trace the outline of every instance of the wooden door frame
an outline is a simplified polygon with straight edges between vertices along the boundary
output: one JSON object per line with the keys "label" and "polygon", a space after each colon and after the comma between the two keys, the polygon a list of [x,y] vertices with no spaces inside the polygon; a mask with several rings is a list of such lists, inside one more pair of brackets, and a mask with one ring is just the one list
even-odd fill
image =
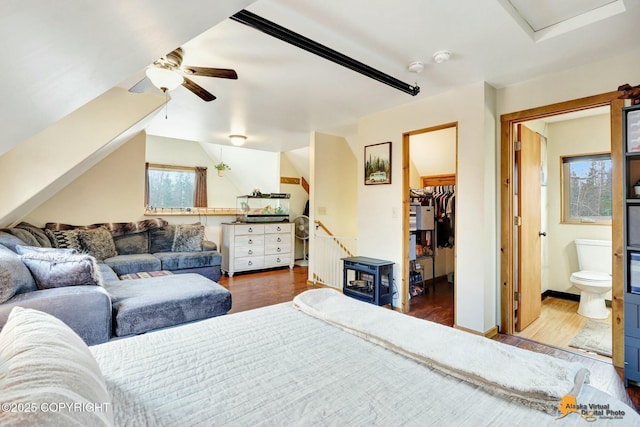
{"label": "wooden door frame", "polygon": [[516,260],[514,254],[514,193],[513,189],[514,175],[514,141],[513,128],[515,124],[545,117],[603,106],[610,106],[612,181],[612,246],[613,250],[612,271],[612,311],[613,365],[622,368],[624,361],[624,299],[623,271],[622,176],[622,109],[625,100],[618,98],[623,92],[616,91],[501,115],[501,175],[500,186],[501,208],[500,287],[500,323],[501,333],[514,334],[514,269]]}
{"label": "wooden door frame", "polygon": [[[456,157],[456,176],[457,178],[458,155],[458,121],[444,124],[403,133],[402,138],[402,169],[403,195],[402,204],[403,226],[403,236],[409,237],[410,211],[410,197],[409,193],[410,185],[410,136],[451,128],[456,128],[455,143]],[[400,310],[404,313],[409,313],[410,308],[408,295],[409,289],[409,269],[410,263],[409,259],[410,253],[409,238],[403,238],[402,286],[401,297],[401,305]],[[456,306],[454,300],[454,324],[456,317]],[[456,253],[456,248],[454,244],[454,260],[457,260]],[[454,297],[456,294],[456,284],[454,280]],[[454,261],[454,276],[455,278],[456,261]]]}

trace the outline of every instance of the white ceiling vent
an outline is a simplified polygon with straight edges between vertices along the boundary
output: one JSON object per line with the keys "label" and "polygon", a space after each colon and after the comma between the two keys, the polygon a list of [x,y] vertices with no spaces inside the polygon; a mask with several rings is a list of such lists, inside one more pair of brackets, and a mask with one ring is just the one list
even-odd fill
{"label": "white ceiling vent", "polygon": [[626,11],[623,0],[563,0],[559,1],[549,0],[498,0],[501,4],[527,33],[537,42],[583,27]]}

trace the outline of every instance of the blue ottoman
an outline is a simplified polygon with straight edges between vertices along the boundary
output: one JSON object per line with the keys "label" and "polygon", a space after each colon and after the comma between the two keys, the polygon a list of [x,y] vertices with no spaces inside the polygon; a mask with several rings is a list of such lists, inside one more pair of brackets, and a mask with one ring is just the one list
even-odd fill
{"label": "blue ottoman", "polygon": [[121,336],[144,333],[153,330],[226,314],[231,308],[231,294],[227,289],[201,275],[192,273],[148,278],[116,281],[105,283],[104,287],[111,296],[114,324],[114,335]]}

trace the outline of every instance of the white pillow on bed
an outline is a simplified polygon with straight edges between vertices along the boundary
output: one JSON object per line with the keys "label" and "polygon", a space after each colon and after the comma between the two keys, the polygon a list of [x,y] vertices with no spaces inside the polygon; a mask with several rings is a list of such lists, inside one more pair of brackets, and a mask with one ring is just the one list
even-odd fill
{"label": "white pillow on bed", "polygon": [[32,425],[45,426],[113,426],[113,410],[111,400],[98,365],[84,341],[62,321],[48,314],[36,310],[14,307],[0,334],[0,424],[16,426]]}

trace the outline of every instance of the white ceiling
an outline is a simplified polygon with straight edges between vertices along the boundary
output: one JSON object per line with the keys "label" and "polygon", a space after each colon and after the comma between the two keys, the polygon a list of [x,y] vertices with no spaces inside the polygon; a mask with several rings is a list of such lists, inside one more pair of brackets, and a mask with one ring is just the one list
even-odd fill
{"label": "white ceiling", "polygon": [[[33,0],[29,2],[3,2],[0,8],[0,38],[6,65],[0,68],[0,81],[4,81],[1,123],[5,129],[5,138],[0,141],[0,154],[116,84],[129,89],[144,76],[144,67],[179,45],[185,49],[185,65],[236,69],[238,81],[198,77],[192,79],[219,98],[207,104],[182,87],[172,91],[166,120],[162,111],[147,128],[150,134],[226,145],[228,134],[240,133],[249,136],[245,147],[275,151],[287,151],[308,145],[310,131],[320,131],[349,137],[355,135],[358,117],[437,94],[457,86],[484,81],[498,88],[545,74],[614,56],[637,48],[637,23],[640,19],[640,1],[625,0],[626,12],[536,43],[498,0],[406,0],[399,2],[384,0],[276,0],[208,2],[204,0],[154,0],[97,2],[88,7],[82,0]],[[408,83],[417,82],[422,91],[416,98],[311,54],[224,17],[244,8]],[[450,62],[436,65],[430,56],[442,48],[453,52]],[[424,61],[426,70],[416,76],[405,68],[410,61]]]}

